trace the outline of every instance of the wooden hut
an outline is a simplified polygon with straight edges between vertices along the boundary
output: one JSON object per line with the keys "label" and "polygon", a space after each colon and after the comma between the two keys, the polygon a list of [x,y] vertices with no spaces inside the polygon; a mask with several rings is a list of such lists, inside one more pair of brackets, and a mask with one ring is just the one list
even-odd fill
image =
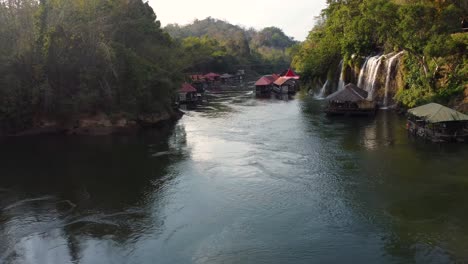
{"label": "wooden hut", "polygon": [[187,83],[183,83],[180,89],[179,90],[179,102],[182,103],[191,104],[189,103],[194,103],[198,100],[197,95],[197,89],[192,86],[191,84]]}
{"label": "wooden hut", "polygon": [[289,69],[285,71],[280,74],[281,77],[287,77],[292,78],[298,80],[300,79],[300,76],[295,73],[295,72],[290,69]]}
{"label": "wooden hut", "polygon": [[232,85],[236,83],[236,76],[234,75],[230,75],[232,74],[225,73],[220,76],[221,82],[223,84]]}
{"label": "wooden hut", "polygon": [[220,87],[221,83],[221,75],[211,72],[205,75],[204,74],[205,81],[206,79],[207,88],[210,89],[216,89]]}
{"label": "wooden hut", "polygon": [[189,77],[191,81],[191,85],[196,89],[198,94],[203,95],[207,86],[206,80],[204,76],[205,75],[193,74],[195,75],[190,75]]}
{"label": "wooden hut", "polygon": [[436,103],[431,103],[411,109],[408,112],[407,128],[410,133],[430,140],[435,142],[464,141],[468,140],[468,116],[455,110]]}
{"label": "wooden hut", "polygon": [[256,94],[267,94],[271,92],[273,87],[273,83],[279,78],[277,76],[269,75],[264,75],[266,76],[262,76],[255,84],[256,90]]}
{"label": "wooden hut", "polygon": [[273,91],[277,93],[284,94],[292,94],[296,93],[299,88],[299,81],[295,78],[290,77],[286,77],[282,76],[284,77],[280,77],[275,81],[274,82]]}
{"label": "wooden hut", "polygon": [[359,88],[353,84],[348,84],[343,89],[329,95],[326,99],[328,102],[325,112],[330,115],[373,115],[377,110],[377,105],[372,101],[367,101],[368,93],[364,90]]}
{"label": "wooden hut", "polygon": [[221,75],[211,72],[205,75],[204,76],[205,79],[212,81],[219,81],[221,77]]}

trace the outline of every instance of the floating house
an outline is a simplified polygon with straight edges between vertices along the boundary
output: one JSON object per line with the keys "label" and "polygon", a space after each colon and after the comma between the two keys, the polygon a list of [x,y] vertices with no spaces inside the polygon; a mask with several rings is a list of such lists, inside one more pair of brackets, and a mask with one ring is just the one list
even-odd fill
{"label": "floating house", "polygon": [[238,79],[236,75],[232,75],[227,73],[220,75],[221,83],[223,84],[232,85],[236,84]]}
{"label": "floating house", "polygon": [[204,76],[205,79],[209,81],[219,81],[221,79],[221,75],[211,72],[205,75]]}
{"label": "floating house", "polygon": [[284,94],[292,94],[296,93],[299,88],[299,83],[298,79],[295,78],[282,76],[275,80],[273,84],[273,91],[277,93]]}
{"label": "floating house", "polygon": [[353,84],[348,84],[341,90],[329,95],[326,99],[328,102],[325,112],[330,115],[374,115],[377,110],[377,105],[372,101],[367,101],[368,92],[360,88]]}
{"label": "floating house", "polygon": [[256,94],[267,94],[271,92],[273,88],[273,83],[280,77],[276,75],[266,75],[257,80],[255,84],[256,90]]}
{"label": "floating house", "polygon": [[183,83],[180,89],[179,90],[179,101],[182,105],[183,103],[187,104],[196,103],[198,99],[197,94],[197,89],[192,86],[191,84],[187,83]]}
{"label": "floating house", "polygon": [[295,73],[295,72],[290,69],[289,69],[285,71],[280,74],[281,77],[285,77],[292,78],[298,80],[300,79],[300,76]]}
{"label": "floating house", "polygon": [[408,112],[407,128],[410,133],[430,140],[436,142],[463,141],[468,140],[468,116],[455,110],[436,103],[431,103],[411,109]]}
{"label": "floating house", "polygon": [[197,89],[197,93],[201,95],[204,94],[205,90],[208,86],[205,79],[204,75],[199,74],[189,75],[191,85],[196,89]]}
{"label": "floating house", "polygon": [[205,75],[204,74],[205,81],[206,79],[206,84],[208,89],[216,89],[220,87],[221,83],[221,75],[220,75],[216,73],[211,72]]}
{"label": "floating house", "polygon": [[203,82],[205,81],[205,77],[202,75],[198,74],[194,74],[189,76],[192,81],[195,82]]}

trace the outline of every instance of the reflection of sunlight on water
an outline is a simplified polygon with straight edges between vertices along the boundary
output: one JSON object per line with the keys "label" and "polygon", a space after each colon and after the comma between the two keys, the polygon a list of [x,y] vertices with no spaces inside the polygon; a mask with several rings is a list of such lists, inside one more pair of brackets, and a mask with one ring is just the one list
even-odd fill
{"label": "reflection of sunlight on water", "polygon": [[371,125],[365,127],[362,133],[361,143],[366,149],[370,150],[374,150],[378,148],[379,146],[377,138],[377,127],[375,123]]}
{"label": "reflection of sunlight on water", "polygon": [[192,159],[196,161],[204,161],[221,160],[226,163],[229,163],[230,161],[234,161],[243,156],[247,153],[253,149],[249,144],[241,142],[227,141],[222,139],[205,137],[204,136],[190,135],[188,138],[188,145],[191,150]]}
{"label": "reflection of sunlight on water", "polygon": [[378,117],[376,117],[375,121],[368,125],[363,128],[361,139],[361,145],[365,147],[366,149],[371,150],[375,150],[381,147],[392,145],[395,140],[394,138],[393,127],[389,126],[388,113],[383,113]]}

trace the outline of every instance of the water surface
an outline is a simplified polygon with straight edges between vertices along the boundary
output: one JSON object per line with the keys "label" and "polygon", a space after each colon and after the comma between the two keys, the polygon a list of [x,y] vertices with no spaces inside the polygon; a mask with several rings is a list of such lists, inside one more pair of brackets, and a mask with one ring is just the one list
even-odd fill
{"label": "water surface", "polygon": [[303,96],[288,100],[256,99],[248,92],[213,94],[209,105],[187,113],[175,126],[130,136],[92,137],[68,137],[46,136],[8,139],[0,143],[0,263],[313,263],[451,263],[468,261],[468,147],[464,145],[441,145],[427,144],[407,137],[403,117],[382,110],[376,118],[328,118],[322,112],[322,102]]}

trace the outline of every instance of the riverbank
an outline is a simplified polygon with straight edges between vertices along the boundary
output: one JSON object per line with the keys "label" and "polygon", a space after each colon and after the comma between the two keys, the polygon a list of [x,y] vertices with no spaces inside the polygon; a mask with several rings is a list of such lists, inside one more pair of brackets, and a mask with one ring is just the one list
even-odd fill
{"label": "riverbank", "polygon": [[49,136],[14,138],[4,142],[0,156],[0,207],[3,213],[0,219],[0,263],[44,264],[49,263],[155,263],[166,264],[181,263],[345,263],[351,259],[357,263],[454,263],[468,260],[468,221],[467,194],[468,147],[458,144],[427,144],[409,137],[405,127],[406,119],[389,111],[379,111],[375,118],[329,118],[323,112],[324,102],[298,93],[293,100],[257,99],[249,92],[230,92],[210,95],[207,106],[189,112],[172,127],[145,131],[134,135],[94,136]]}
{"label": "riverbank", "polygon": [[181,118],[184,113],[178,109],[168,111],[164,111],[159,113],[142,115],[133,118],[125,113],[114,114],[110,115],[103,112],[91,115],[82,115],[78,117],[64,121],[53,118],[41,117],[34,120],[31,128],[11,133],[0,133],[0,137],[13,137],[28,136],[44,134],[81,135],[97,136],[117,134],[122,134],[133,133],[142,129],[155,128],[175,122]]}

